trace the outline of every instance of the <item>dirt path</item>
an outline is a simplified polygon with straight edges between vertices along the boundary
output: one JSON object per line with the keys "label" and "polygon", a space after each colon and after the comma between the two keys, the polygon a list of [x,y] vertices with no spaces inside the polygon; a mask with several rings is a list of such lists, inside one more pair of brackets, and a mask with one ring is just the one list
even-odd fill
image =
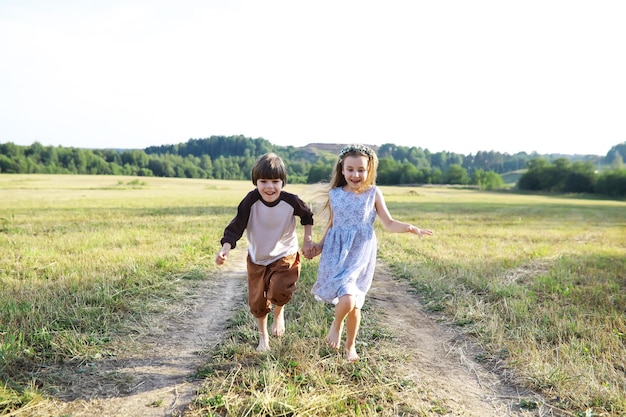
{"label": "dirt path", "polygon": [[[234,256],[222,270],[222,274],[212,282],[199,281],[184,305],[167,313],[170,318],[153,326],[148,334],[137,339],[134,344],[137,348],[133,353],[99,362],[91,368],[87,363],[83,374],[59,394],[57,413],[80,417],[173,417],[183,415],[193,398],[198,386],[187,379],[202,361],[198,352],[209,350],[220,341],[229,318],[245,301],[245,251],[233,251]],[[472,359],[476,353],[474,347],[459,334],[423,313],[420,302],[407,283],[393,279],[385,266],[379,263],[375,281],[367,301],[407,352],[409,359],[407,372],[435,404],[441,404],[442,410],[434,414],[448,416],[551,416],[549,410],[522,411],[518,409],[519,398],[533,398],[532,393],[522,393],[504,383],[501,377]]]}
{"label": "dirt path", "polygon": [[66,414],[75,417],[179,417],[188,407],[196,392],[199,382],[189,380],[189,376],[193,374],[202,362],[201,352],[211,349],[221,341],[228,321],[236,310],[244,303],[246,294],[245,251],[233,251],[229,262],[219,270],[223,271],[214,281],[194,281],[186,284],[198,286],[187,290],[191,293],[186,296],[183,305],[176,306],[166,313],[167,320],[158,319],[150,329],[150,333],[142,336],[131,342],[129,352],[113,359],[100,361],[96,364],[86,364],[81,376],[59,393],[58,415]]}
{"label": "dirt path", "polygon": [[407,283],[393,279],[386,267],[379,262],[376,275],[367,301],[383,319],[384,325],[389,328],[409,359],[406,369],[409,375],[432,398],[430,403],[442,405],[438,414],[449,416],[503,417],[508,416],[553,416],[553,410],[539,408],[533,411],[522,411],[519,406],[521,399],[541,403],[540,399],[531,392],[520,390],[506,383],[502,376],[473,360],[481,351],[462,335],[451,328],[440,324],[432,317],[423,312],[418,298]]}

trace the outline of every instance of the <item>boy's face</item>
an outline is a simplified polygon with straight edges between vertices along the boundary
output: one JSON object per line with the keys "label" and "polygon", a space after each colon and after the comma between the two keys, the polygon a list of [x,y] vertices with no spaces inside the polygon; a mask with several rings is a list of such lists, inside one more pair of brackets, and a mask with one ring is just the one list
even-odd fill
{"label": "boy's face", "polygon": [[256,186],[264,201],[269,203],[273,203],[279,198],[283,185],[282,179],[257,179],[257,183]]}
{"label": "boy's face", "polygon": [[346,181],[348,189],[354,190],[358,190],[363,186],[368,174],[368,158],[364,156],[346,156],[343,161],[343,166],[342,173]]}

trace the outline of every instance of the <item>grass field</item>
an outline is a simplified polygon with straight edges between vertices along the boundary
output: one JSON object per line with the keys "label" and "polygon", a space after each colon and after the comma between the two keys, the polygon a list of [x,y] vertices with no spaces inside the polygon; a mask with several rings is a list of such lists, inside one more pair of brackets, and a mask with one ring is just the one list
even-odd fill
{"label": "grass field", "polygon": [[[414,284],[428,309],[475,338],[486,347],[485,361],[502,361],[514,370],[520,383],[542,392],[555,406],[581,417],[589,408],[599,415],[623,415],[626,411],[626,202],[571,196],[543,196],[430,187],[383,187],[391,213],[397,218],[434,231],[435,236],[416,245],[413,237],[379,231],[379,255],[398,275]],[[252,184],[244,182],[180,179],[88,176],[0,175],[0,381],[0,415],[33,402],[45,402],[46,392],[37,386],[38,370],[51,363],[97,359],[110,353],[112,335],[139,330],[146,316],[160,311],[166,303],[175,301],[180,280],[204,279],[215,273],[214,257],[223,228],[234,215],[236,205]],[[389,364],[382,361],[344,369],[326,369],[324,374],[307,374],[310,381],[290,382],[281,404],[303,400],[301,389],[318,378],[325,381],[324,396],[308,397],[313,403],[327,406],[326,415],[346,415],[346,408],[357,414],[388,407],[403,383],[390,376]],[[306,364],[312,347],[292,339],[281,370],[266,362],[250,362],[249,374],[239,373],[237,398],[244,402],[255,395],[246,383],[260,376],[281,388],[292,375],[289,363]],[[207,378],[205,394],[198,399],[199,413],[224,410],[224,398],[210,393],[234,382],[214,364],[199,372]],[[245,309],[231,341],[220,346],[213,357],[221,364],[242,356],[236,343],[254,331]],[[340,384],[328,384],[328,377],[343,378],[361,390],[370,390],[381,402],[359,407],[347,403]],[[310,327],[319,322],[320,339],[326,327],[320,306],[301,311]],[[310,262],[303,272],[303,284],[310,287],[316,264]],[[312,188],[303,185],[288,185],[286,190],[308,197]],[[364,341],[377,338],[374,324],[363,335]],[[383,379],[385,384],[372,384],[372,378]],[[391,351],[380,356],[392,362]],[[322,233],[321,225],[316,228],[316,237]]]}

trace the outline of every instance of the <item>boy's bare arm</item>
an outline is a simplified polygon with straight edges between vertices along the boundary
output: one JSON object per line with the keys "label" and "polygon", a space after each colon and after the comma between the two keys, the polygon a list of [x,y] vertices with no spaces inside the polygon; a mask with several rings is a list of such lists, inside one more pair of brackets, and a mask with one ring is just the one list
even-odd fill
{"label": "boy's bare arm", "polygon": [[312,232],[313,226],[311,225],[305,225],[304,228],[304,234],[303,245],[305,245],[312,242]]}
{"label": "boy's bare arm", "polygon": [[312,232],[313,226],[311,225],[304,225],[304,235],[302,249],[302,253],[307,259],[311,259],[311,251],[314,244],[313,240],[312,239]]}

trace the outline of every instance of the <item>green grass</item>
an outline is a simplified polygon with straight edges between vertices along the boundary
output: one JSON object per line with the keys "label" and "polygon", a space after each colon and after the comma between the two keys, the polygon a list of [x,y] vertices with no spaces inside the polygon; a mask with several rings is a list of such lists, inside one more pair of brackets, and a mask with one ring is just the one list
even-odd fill
{"label": "green grass", "polygon": [[206,276],[214,269],[213,258],[221,227],[232,217],[234,206],[244,185],[235,182],[236,196],[227,182],[169,180],[79,176],[1,175],[0,180],[0,345],[0,373],[4,388],[0,388],[0,401],[20,406],[33,378],[31,370],[55,363],[73,361],[78,363],[109,354],[111,335],[140,328],[144,317],[160,310],[164,300],[171,299],[180,280]]}
{"label": "green grass", "polygon": [[[597,414],[618,415],[626,413],[626,317],[626,203],[569,196],[537,196],[443,188],[383,187],[391,213],[397,218],[434,231],[436,235],[418,242],[414,236],[384,233],[378,224],[379,255],[399,277],[409,280],[419,292],[425,308],[476,338],[486,349],[484,360],[501,362],[512,368],[520,383],[559,400],[552,404],[580,416],[589,408]],[[36,382],[44,376],[36,372],[48,364],[96,360],[114,351],[113,336],[140,331],[146,316],[160,311],[164,303],[176,301],[181,280],[208,279],[217,272],[213,260],[223,228],[234,214],[236,205],[252,184],[246,182],[95,176],[0,175],[0,382],[0,415],[47,400]],[[413,385],[394,372],[403,357],[372,314],[365,312],[360,337],[360,354],[366,358],[355,365],[344,364],[322,342],[333,312],[303,291],[298,291],[287,311],[288,333],[268,355],[254,352],[256,335],[253,321],[245,306],[230,327],[230,336],[209,354],[207,362],[198,372],[205,382],[196,402],[196,415],[307,415],[362,415],[445,415],[447,406],[425,387]],[[315,276],[315,262],[305,262],[300,288],[310,288]],[[288,185],[287,191],[309,196],[310,187]]]}
{"label": "green grass", "polygon": [[624,360],[626,353],[626,208],[625,202],[580,199],[573,196],[555,197],[440,190],[437,196],[429,193],[413,206],[407,202],[402,189],[388,190],[388,201],[396,216],[434,230],[437,236],[419,245],[404,235],[388,235],[380,244],[380,255],[398,274],[409,280],[422,293],[427,309],[444,312],[450,323],[463,327],[466,332],[477,337],[486,346],[494,361],[503,360],[515,369],[521,383],[543,392],[547,398],[559,398],[559,407],[579,411],[593,408],[618,415],[626,413],[626,378]]}
{"label": "green grass", "polygon": [[327,416],[388,415],[429,415],[432,393],[414,382],[403,379],[400,369],[405,361],[401,347],[395,346],[391,337],[374,324],[366,305],[359,340],[362,360],[355,364],[344,362],[341,354],[330,349],[324,340],[333,317],[333,310],[326,305],[315,300],[308,291],[315,281],[317,262],[304,262],[298,290],[285,310],[287,330],[283,338],[272,340],[272,352],[260,354],[255,351],[257,340],[254,321],[245,307],[230,326],[230,337],[219,345],[198,374],[205,379],[190,416],[223,415],[264,415],[269,416],[292,415]]}

